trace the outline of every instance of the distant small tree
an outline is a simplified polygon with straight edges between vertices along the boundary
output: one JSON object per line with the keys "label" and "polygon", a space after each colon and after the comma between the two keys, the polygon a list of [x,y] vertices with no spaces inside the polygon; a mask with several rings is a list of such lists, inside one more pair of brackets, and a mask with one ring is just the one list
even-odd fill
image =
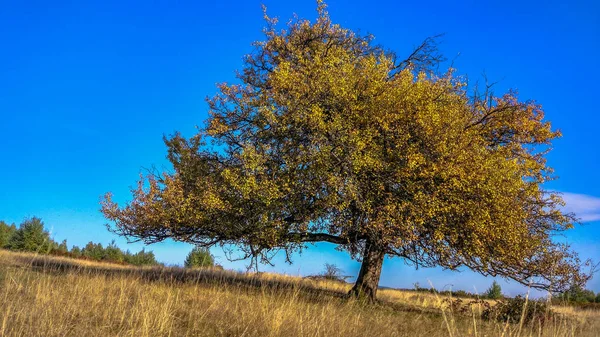
{"label": "distant small tree", "polygon": [[22,222],[19,227],[11,237],[6,247],[12,250],[35,252],[46,254],[50,252],[53,242],[48,232],[44,229],[44,225],[40,218],[34,217],[23,222]]}
{"label": "distant small tree", "polygon": [[97,260],[101,260],[105,257],[105,252],[103,246],[99,243],[95,243],[90,241],[83,249],[82,251],[82,255],[90,259]]}
{"label": "distant small tree", "polygon": [[489,298],[490,299],[499,299],[503,297],[501,286],[495,281],[494,280],[492,284],[485,293],[485,297]]}
{"label": "distant small tree", "polygon": [[338,265],[327,263],[325,263],[325,270],[322,274],[323,278],[331,280],[341,281],[345,282],[345,280],[350,277],[342,275],[342,269],[337,266]]}
{"label": "distant small tree", "polygon": [[413,283],[413,284],[415,291],[429,291],[431,290],[435,291],[435,289],[431,288],[422,287],[419,282],[418,282]]}
{"label": "distant small tree", "polygon": [[79,258],[83,255],[82,254],[81,248],[80,248],[77,246],[73,246],[70,252],[70,255],[75,258]]}
{"label": "distant small tree", "polygon": [[596,296],[595,301],[596,303],[600,303],[600,291]]}
{"label": "distant small tree", "polygon": [[125,255],[122,250],[118,248],[114,240],[104,249],[104,254],[103,259],[108,261],[122,263],[125,259]]}
{"label": "distant small tree", "polygon": [[190,252],[187,256],[184,262],[184,266],[187,268],[208,267],[214,266],[214,258],[208,249],[196,246]]}
{"label": "distant small tree", "polygon": [[10,225],[3,221],[0,221],[0,248],[4,248],[8,243],[12,235],[16,232],[17,228],[14,224]]}
{"label": "distant small tree", "polygon": [[139,263],[138,265],[144,266],[160,265],[160,264],[156,259],[155,254],[151,251],[145,251],[144,247],[141,251],[135,254],[139,256]]}
{"label": "distant small tree", "polygon": [[155,258],[154,252],[150,251],[146,252],[144,248],[137,253],[131,254],[128,250],[125,256],[125,262],[134,265],[138,266],[153,265],[157,265],[158,263]]}
{"label": "distant small tree", "polygon": [[343,270],[336,265],[332,263],[325,263],[324,269],[321,273],[314,275],[310,275],[306,277],[314,280],[328,280],[346,283],[346,279],[352,276],[345,276],[342,274]]}
{"label": "distant small tree", "polygon": [[59,244],[55,242],[53,244],[51,251],[52,254],[59,255],[68,255],[69,251],[68,252],[67,240],[65,239]]}

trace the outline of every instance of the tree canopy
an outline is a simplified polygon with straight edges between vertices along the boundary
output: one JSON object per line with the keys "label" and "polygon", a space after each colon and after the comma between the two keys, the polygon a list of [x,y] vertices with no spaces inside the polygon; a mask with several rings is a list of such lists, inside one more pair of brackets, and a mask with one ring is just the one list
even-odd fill
{"label": "tree canopy", "polygon": [[371,38],[332,23],[323,3],[319,1],[317,21],[293,19],[285,29],[278,29],[277,20],[266,16],[265,41],[254,42],[254,52],[247,56],[237,84],[219,84],[219,93],[208,100],[210,115],[205,126],[189,139],[178,133],[164,138],[173,170],[142,177],[133,192],[133,201],[121,206],[113,201],[110,192],[102,202],[102,210],[117,233],[152,244],[169,238],[203,246],[235,244],[249,256],[268,262],[274,252],[283,251],[287,256],[313,242],[332,242],[363,262],[353,293],[374,298],[384,256],[397,256],[418,267],[439,266],[450,269],[465,267],[485,275],[507,277],[536,288],[559,289],[586,282],[590,275],[581,272],[582,261],[564,244],[554,242],[553,235],[573,227],[574,217],[561,211],[562,199],[557,193],[544,190],[542,184],[554,177],[544,158],[553,140],[561,135],[545,121],[543,108],[534,101],[521,101],[513,90],[496,97],[491,90],[476,91],[453,68],[440,73],[441,58],[431,37],[405,58],[374,44]]}

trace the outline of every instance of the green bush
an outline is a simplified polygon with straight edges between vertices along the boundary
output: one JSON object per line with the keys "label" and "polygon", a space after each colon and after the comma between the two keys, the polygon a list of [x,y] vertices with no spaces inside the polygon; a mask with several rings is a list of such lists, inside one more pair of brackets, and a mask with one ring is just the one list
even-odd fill
{"label": "green bush", "polygon": [[44,229],[44,225],[40,218],[34,217],[33,218],[25,220],[14,233],[11,237],[6,247],[11,250],[35,252],[45,254],[49,253],[54,243],[51,239],[49,233]]}
{"label": "green bush", "polygon": [[214,258],[208,249],[196,246],[190,252],[187,256],[184,262],[184,266],[187,268],[208,267],[214,266]]}

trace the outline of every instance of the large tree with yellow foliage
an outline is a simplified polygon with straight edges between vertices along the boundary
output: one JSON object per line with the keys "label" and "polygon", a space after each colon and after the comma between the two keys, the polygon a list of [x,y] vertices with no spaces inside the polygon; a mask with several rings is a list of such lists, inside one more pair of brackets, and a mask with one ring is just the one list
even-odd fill
{"label": "large tree with yellow foliage", "polygon": [[559,136],[545,119],[541,106],[532,101],[521,102],[514,91],[496,97],[488,91],[474,94],[452,69],[440,74],[434,39],[428,39],[405,59],[372,44],[372,39],[331,23],[324,4],[319,1],[317,21],[292,20],[284,30],[276,29],[277,20],[267,17],[266,40],[254,43],[255,51],[246,57],[244,67],[238,76],[241,84],[219,84],[220,93],[208,100],[211,112],[205,127],[189,140],[178,134],[165,139],[173,171],[142,177],[130,203],[119,207],[108,193],[102,203],[103,214],[114,223],[113,229],[122,235],[152,243],[170,238],[205,246],[235,244],[251,257],[268,261],[274,252],[281,251],[288,255],[305,247],[307,243],[331,242],[363,262],[352,294],[374,299],[385,255],[396,256],[417,267],[439,266],[450,269],[467,267],[481,274],[506,277],[533,287],[557,290],[586,281],[590,276],[581,272],[582,263],[567,246],[553,241],[554,234],[572,227],[573,217],[560,211],[561,197],[542,188],[552,173],[544,157],[553,139]]}

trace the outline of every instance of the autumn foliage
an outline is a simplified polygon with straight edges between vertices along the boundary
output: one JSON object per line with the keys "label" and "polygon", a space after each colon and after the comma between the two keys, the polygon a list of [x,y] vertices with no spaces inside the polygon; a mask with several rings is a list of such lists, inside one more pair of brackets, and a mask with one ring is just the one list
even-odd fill
{"label": "autumn foliage", "polygon": [[485,275],[503,276],[537,288],[560,289],[585,282],[589,276],[581,272],[582,263],[567,246],[553,241],[554,234],[571,228],[575,218],[561,211],[562,198],[541,185],[553,177],[544,157],[554,139],[560,135],[545,121],[543,108],[534,101],[521,101],[513,90],[497,97],[489,90],[475,91],[451,68],[441,74],[434,39],[428,39],[405,59],[374,44],[370,36],[363,36],[332,23],[323,3],[319,3],[317,21],[293,20],[282,30],[266,15],[265,40],[254,43],[255,51],[246,57],[244,68],[237,74],[241,84],[219,84],[220,93],[209,99],[210,117],[197,134],[188,139],[179,134],[164,139],[174,171],[142,176],[131,202],[120,207],[108,193],[102,203],[102,212],[114,222],[113,231],[151,243],[171,238],[200,245],[235,244],[251,257],[268,260],[274,252],[283,251],[288,255],[315,241],[332,242],[364,262],[352,294],[375,297],[384,256],[397,256],[418,267],[440,266],[451,269],[466,267]]}

